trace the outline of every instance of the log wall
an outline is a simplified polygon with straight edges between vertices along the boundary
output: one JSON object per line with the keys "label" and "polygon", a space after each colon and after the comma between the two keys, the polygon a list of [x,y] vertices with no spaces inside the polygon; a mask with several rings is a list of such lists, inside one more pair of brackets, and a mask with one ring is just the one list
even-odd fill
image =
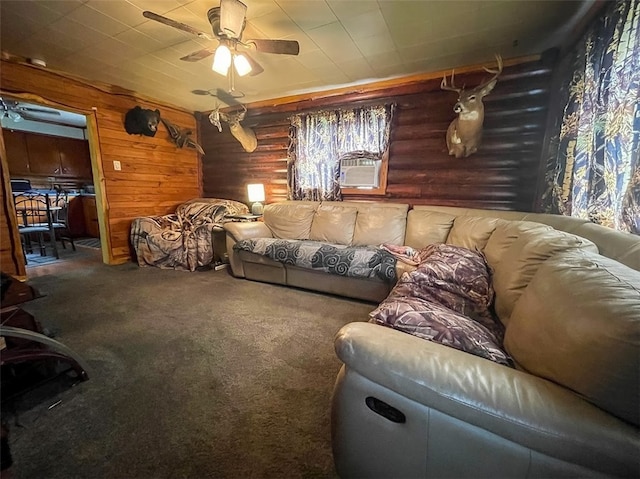
{"label": "log wall", "polygon": [[[452,110],[457,94],[439,89],[443,73],[435,73],[422,80],[344,92],[302,96],[285,103],[250,104],[243,125],[254,127],[258,140],[258,148],[252,153],[245,153],[224,124],[222,134],[208,122],[206,114],[197,114],[201,141],[207,155],[203,158],[203,186],[205,196],[218,196],[247,202],[246,183],[265,183],[268,203],[287,199],[287,156],[289,117],[292,113],[324,108],[336,108],[395,101],[397,105],[391,136],[387,190],[383,196],[349,195],[344,199],[370,200],[483,208],[532,211],[548,108],[549,88],[553,61],[546,57],[507,63],[494,89],[484,100],[485,114],[483,143],[477,153],[467,158],[457,159],[447,154],[445,135],[448,125],[456,116]],[[476,86],[489,75],[476,66],[456,71],[456,85]]]}
{"label": "log wall", "polygon": [[[98,208],[106,220],[101,223],[101,234],[106,236],[107,249],[102,254],[107,263],[121,263],[130,259],[132,254],[129,242],[130,223],[135,217],[161,215],[173,212],[178,204],[201,195],[200,162],[196,150],[189,148],[180,149],[173,144],[166,129],[161,124],[154,137],[127,134],[124,128],[124,118],[127,111],[137,105],[150,109],[159,109],[162,117],[181,127],[196,130],[196,121],[192,113],[139,96],[133,92],[108,85],[93,84],[58,73],[26,64],[2,61],[0,72],[0,86],[3,95],[14,95],[29,101],[88,115],[88,129],[92,158],[93,178],[96,188]],[[115,171],[113,161],[121,161],[122,171]]]}

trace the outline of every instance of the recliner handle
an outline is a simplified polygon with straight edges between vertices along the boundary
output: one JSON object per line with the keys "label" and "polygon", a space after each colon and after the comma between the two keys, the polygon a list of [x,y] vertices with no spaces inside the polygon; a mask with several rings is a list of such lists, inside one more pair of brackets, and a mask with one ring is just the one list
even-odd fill
{"label": "recliner handle", "polygon": [[376,398],[370,396],[365,399],[366,405],[374,412],[384,417],[392,422],[397,423],[406,423],[406,415],[396,408]]}

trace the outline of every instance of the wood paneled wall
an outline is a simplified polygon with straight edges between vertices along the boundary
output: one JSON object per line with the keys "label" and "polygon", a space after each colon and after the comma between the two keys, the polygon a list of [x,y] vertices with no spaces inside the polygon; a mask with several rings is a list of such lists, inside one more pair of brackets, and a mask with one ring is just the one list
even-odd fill
{"label": "wood paneled wall", "polygon": [[2,135],[0,133],[0,181],[2,188],[0,196],[1,200],[0,213],[0,270],[5,273],[16,277],[23,280],[26,276],[26,269],[25,265],[17,227],[17,218],[14,204],[10,189],[10,183],[8,163],[6,159],[6,150]]}
{"label": "wood paneled wall", "polygon": [[[124,129],[124,118],[127,111],[137,105],[150,109],[159,109],[162,117],[183,128],[196,129],[196,121],[192,113],[142,97],[117,87],[89,83],[31,65],[2,61],[0,72],[0,87],[4,95],[21,95],[24,99],[88,115],[90,145],[92,153],[93,178],[97,191],[98,207],[106,213],[106,221],[101,226],[101,234],[106,235],[108,246],[105,260],[110,263],[121,263],[130,259],[132,253],[129,242],[129,232],[132,219],[141,216],[154,216],[173,212],[178,204],[202,195],[200,162],[196,150],[189,148],[180,149],[173,144],[166,129],[161,124],[155,137],[128,135]],[[118,172],[114,168],[114,160],[120,161],[122,169]]]}
{"label": "wood paneled wall", "polygon": [[[201,141],[206,153],[203,159],[203,186],[205,196],[217,196],[247,202],[246,183],[265,183],[267,202],[279,201],[287,198],[287,154],[289,123],[288,117],[293,113],[323,108],[344,107],[394,101],[397,105],[391,136],[387,190],[385,196],[350,195],[344,199],[354,199],[530,211],[533,204],[548,109],[549,87],[553,64],[552,55],[523,62],[507,62],[494,90],[484,99],[485,115],[483,143],[477,153],[467,158],[457,159],[447,155],[445,136],[448,125],[456,117],[452,109],[456,99],[455,93],[440,90],[442,73],[436,73],[429,79],[335,94],[314,94],[284,104],[251,105],[242,125],[254,127],[258,140],[258,148],[252,153],[245,153],[224,124],[222,134],[209,123],[205,114],[197,115]],[[475,86],[488,76],[480,67],[469,67],[467,73],[456,73],[456,85]]]}

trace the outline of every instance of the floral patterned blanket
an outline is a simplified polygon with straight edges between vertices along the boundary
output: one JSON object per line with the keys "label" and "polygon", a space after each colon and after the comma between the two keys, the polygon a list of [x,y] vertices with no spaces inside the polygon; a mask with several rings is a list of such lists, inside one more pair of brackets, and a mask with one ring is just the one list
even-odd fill
{"label": "floral patterned blanket", "polygon": [[421,338],[440,343],[512,367],[512,360],[503,348],[504,327],[494,315],[491,309],[494,296],[491,280],[491,271],[482,252],[445,244],[433,244],[419,251],[414,250],[404,251],[402,247],[382,245],[397,256],[407,258],[418,263],[417,270],[404,274],[388,296],[370,315],[369,321],[403,331]]}
{"label": "floral patterned blanket", "polygon": [[384,249],[370,246],[351,246],[332,244],[307,240],[291,240],[271,238],[244,239],[234,245],[234,250],[243,250],[266,256],[275,261],[304,268],[317,269],[332,274],[354,277],[367,278],[377,278],[387,282],[392,283],[396,281],[396,260],[394,256]]}
{"label": "floral patterned blanket", "polygon": [[149,265],[165,269],[172,269],[194,271],[199,267],[209,266],[214,261],[213,240],[213,230],[228,221],[226,215],[248,214],[248,207],[242,203],[232,200],[208,198],[199,198],[179,205],[174,214],[155,217],[143,217],[134,219],[131,226],[130,239],[136,253],[138,264],[142,266]]}

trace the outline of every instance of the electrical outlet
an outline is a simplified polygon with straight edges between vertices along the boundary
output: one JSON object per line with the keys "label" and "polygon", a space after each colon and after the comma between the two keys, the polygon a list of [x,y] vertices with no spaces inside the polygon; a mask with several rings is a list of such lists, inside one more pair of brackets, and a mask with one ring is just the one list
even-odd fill
{"label": "electrical outlet", "polygon": [[117,160],[114,160],[113,162],[114,170],[119,171],[121,171],[121,162]]}

